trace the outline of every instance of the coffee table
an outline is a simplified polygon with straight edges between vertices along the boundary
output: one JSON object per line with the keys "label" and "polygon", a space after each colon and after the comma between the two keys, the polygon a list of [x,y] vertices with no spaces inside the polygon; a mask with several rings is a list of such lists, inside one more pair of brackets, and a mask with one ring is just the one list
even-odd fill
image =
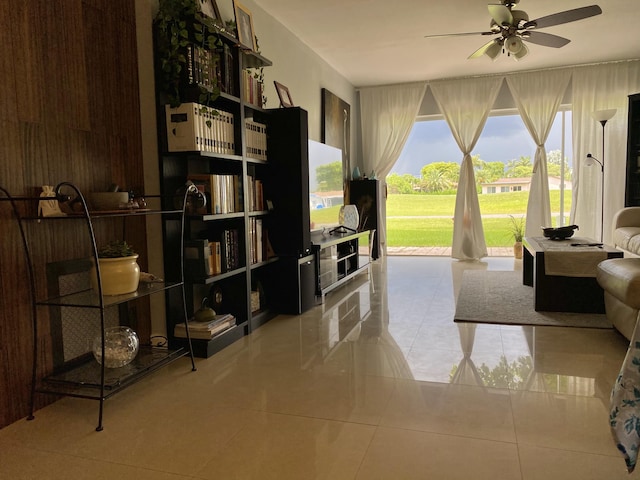
{"label": "coffee table", "polygon": [[590,313],[605,313],[603,290],[595,280],[597,263],[608,258],[619,258],[623,256],[622,252],[610,246],[600,244],[595,240],[583,237],[574,237],[564,240],[550,240],[544,237],[524,237],[523,242],[523,284],[534,287],[534,307],[536,311],[548,311]]}

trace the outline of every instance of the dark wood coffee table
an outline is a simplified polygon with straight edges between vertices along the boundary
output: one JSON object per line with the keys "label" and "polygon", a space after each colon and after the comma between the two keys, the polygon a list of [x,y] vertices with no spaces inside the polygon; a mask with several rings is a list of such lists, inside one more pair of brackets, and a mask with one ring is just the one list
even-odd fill
{"label": "dark wood coffee table", "polygon": [[[596,263],[589,264],[598,254],[594,252],[603,252],[602,259],[609,258],[620,258],[624,253],[608,245],[596,246],[572,246],[572,244],[586,244],[599,243],[595,240],[582,237],[573,237],[566,240],[552,241],[543,237],[525,237],[523,243],[523,284],[534,287],[534,307],[536,311],[548,311],[590,313],[605,313],[603,291],[596,281],[595,274]],[[575,272],[568,270],[566,275],[560,274],[548,274],[545,259],[545,252],[555,255],[571,255],[578,265],[581,256],[587,261],[586,274],[583,267],[581,274],[593,276],[573,276]]]}

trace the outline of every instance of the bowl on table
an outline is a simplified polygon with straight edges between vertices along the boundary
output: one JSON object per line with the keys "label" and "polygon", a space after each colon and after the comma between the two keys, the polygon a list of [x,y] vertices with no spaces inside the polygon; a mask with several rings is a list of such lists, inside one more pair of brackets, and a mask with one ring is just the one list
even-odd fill
{"label": "bowl on table", "polygon": [[571,237],[574,233],[574,231],[580,228],[576,225],[569,225],[571,226],[553,227],[542,227],[543,235],[548,238],[552,240],[563,240]]}
{"label": "bowl on table", "polygon": [[129,200],[129,192],[92,192],[88,194],[89,209],[96,211],[107,211],[127,208]]}

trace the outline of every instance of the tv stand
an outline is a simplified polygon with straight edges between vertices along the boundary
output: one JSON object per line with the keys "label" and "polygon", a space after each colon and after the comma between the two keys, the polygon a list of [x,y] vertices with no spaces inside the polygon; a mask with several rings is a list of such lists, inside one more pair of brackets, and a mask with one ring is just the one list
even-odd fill
{"label": "tv stand", "polygon": [[368,270],[370,265],[370,240],[376,231],[370,230],[356,232],[334,229],[328,235],[321,232],[312,232],[311,239],[316,258],[317,273],[316,284],[316,295],[321,303],[325,295],[357,275]]}

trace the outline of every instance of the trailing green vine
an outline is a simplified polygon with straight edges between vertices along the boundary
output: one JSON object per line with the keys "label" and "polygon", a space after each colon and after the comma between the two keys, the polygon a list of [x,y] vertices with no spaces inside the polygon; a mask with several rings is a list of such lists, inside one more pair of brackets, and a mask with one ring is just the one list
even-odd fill
{"label": "trailing green vine", "polygon": [[[199,48],[204,49],[210,62],[218,62],[218,56],[215,49],[221,44],[218,34],[220,27],[209,17],[200,12],[199,0],[159,0],[159,10],[154,20],[157,87],[161,95],[160,102],[175,107],[182,103],[181,95],[187,69],[189,65],[189,48]],[[218,97],[220,92],[217,80],[209,68],[198,72],[201,76],[198,83],[200,104],[208,105]]]}

